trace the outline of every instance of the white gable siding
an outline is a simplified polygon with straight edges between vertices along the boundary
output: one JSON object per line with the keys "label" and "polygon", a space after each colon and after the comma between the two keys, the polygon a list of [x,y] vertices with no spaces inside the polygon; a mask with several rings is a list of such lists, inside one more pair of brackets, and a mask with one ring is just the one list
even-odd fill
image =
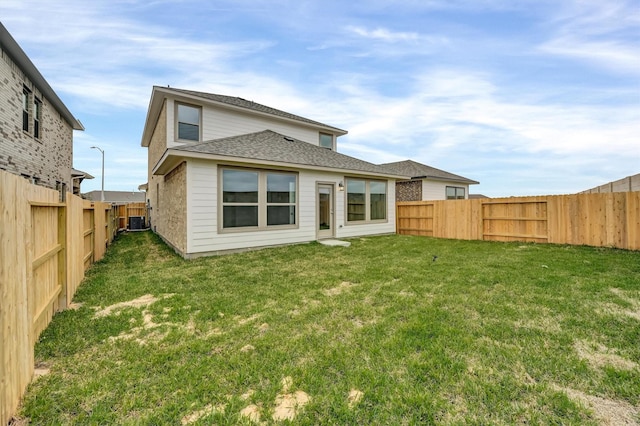
{"label": "white gable siding", "polygon": [[422,199],[426,201],[427,200],[446,200],[446,187],[448,186],[461,187],[465,188],[465,198],[468,198],[469,186],[468,184],[463,184],[458,182],[429,180],[430,179],[423,179],[422,194]]}
{"label": "white gable siding", "polygon": [[[319,131],[303,125],[298,125],[280,120],[274,117],[273,119],[239,111],[233,111],[210,106],[204,106],[202,112],[202,136],[204,141],[263,131],[268,129],[315,145],[319,145]],[[175,141],[175,100],[167,98],[167,135],[168,147],[179,146],[183,144]]]}
{"label": "white gable siding", "polygon": [[262,131],[268,129],[315,145],[319,145],[319,131],[310,129],[304,126],[300,126],[284,122],[275,118],[271,120],[265,117],[257,116],[234,111],[229,111],[222,109],[208,107],[204,109],[203,120],[203,136],[204,140],[208,140]]}
{"label": "white gable siding", "polygon": [[338,183],[345,180],[343,175],[335,173],[300,171],[298,177],[298,229],[218,233],[218,189],[217,184],[218,168],[214,162],[189,160],[188,164],[189,172],[187,222],[188,222],[187,251],[188,255],[229,250],[312,241],[316,240],[316,183],[335,183],[335,216],[336,238],[395,232],[395,181],[388,181],[388,192],[389,219],[387,223],[345,226],[344,206],[345,202],[345,193],[337,190]]}

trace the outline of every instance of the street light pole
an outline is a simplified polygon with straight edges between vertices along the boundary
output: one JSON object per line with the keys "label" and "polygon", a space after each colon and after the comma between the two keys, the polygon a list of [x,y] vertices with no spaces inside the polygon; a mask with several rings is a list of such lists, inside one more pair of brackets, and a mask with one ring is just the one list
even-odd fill
{"label": "street light pole", "polygon": [[100,148],[96,146],[92,146],[91,149],[96,149],[100,151],[102,155],[102,177],[101,196],[101,202],[103,202],[105,201],[104,196],[104,151]]}

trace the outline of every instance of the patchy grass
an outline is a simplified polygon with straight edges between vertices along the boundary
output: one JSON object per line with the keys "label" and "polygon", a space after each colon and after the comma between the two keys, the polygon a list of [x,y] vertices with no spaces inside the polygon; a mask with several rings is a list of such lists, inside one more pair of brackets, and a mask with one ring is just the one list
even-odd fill
{"label": "patchy grass", "polygon": [[341,424],[635,424],[640,420],[640,252],[582,247],[441,240],[419,237],[391,236],[354,239],[350,248],[328,247],[314,243],[187,261],[177,257],[151,233],[134,233],[117,238],[104,260],[91,268],[75,299],[74,309],[58,313],[36,347],[36,362],[48,372],[30,385],[20,414],[35,424],[250,424],[258,423]]}

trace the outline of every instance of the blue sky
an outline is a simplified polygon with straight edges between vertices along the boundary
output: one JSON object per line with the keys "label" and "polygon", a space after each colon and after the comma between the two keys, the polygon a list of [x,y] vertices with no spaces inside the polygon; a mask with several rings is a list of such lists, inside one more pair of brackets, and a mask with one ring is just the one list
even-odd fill
{"label": "blue sky", "polygon": [[128,0],[1,0],[0,19],[86,130],[74,133],[74,166],[97,177],[83,183],[83,191],[100,188],[100,153],[89,146],[97,145],[105,149],[105,190],[133,190],[146,181],[146,150],[139,144],[153,84],[237,96],[349,130],[349,134],[338,139],[338,151],[375,163],[412,159],[481,182],[470,190],[490,196],[533,195],[573,193],[640,172],[640,0],[418,0],[396,1],[212,0],[208,1]]}

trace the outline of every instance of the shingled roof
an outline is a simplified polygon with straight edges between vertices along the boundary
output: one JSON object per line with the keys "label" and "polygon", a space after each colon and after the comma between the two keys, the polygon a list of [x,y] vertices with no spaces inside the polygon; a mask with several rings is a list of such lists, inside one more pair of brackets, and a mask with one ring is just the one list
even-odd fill
{"label": "shingled roof", "polygon": [[216,102],[272,115],[301,122],[334,130],[339,133],[344,134],[348,133],[345,130],[293,114],[238,97],[229,96],[175,88],[169,88],[168,90],[187,95],[201,98]]}
{"label": "shingled roof", "polygon": [[479,182],[457,175],[426,165],[410,160],[403,161],[383,164],[379,166],[391,173],[396,173],[394,174],[409,176],[413,179],[426,178],[447,180],[472,184],[479,184]]}
{"label": "shingled roof", "polygon": [[[324,148],[286,136],[270,130],[219,139],[186,145],[169,149],[162,161],[171,156],[179,156],[190,157],[189,153],[204,155],[213,158],[243,159],[249,162],[263,162],[284,164],[298,167],[303,166],[315,169],[337,169],[347,171],[391,177],[407,178],[407,176],[389,171],[377,165]],[[161,169],[160,163],[156,169]]]}

